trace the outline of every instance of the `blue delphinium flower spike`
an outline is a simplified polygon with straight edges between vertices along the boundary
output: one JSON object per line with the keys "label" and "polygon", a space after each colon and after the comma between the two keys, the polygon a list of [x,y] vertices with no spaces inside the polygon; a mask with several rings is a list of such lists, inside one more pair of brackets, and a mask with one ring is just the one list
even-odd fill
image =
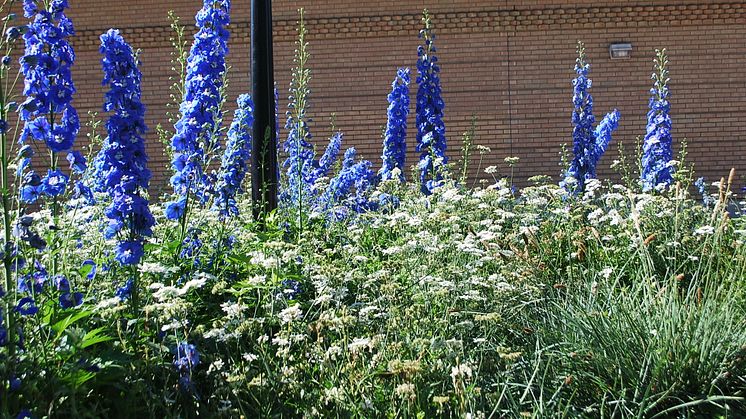
{"label": "blue delphinium flower spike", "polygon": [[421,153],[419,164],[421,189],[424,194],[429,195],[434,189],[442,184],[444,166],[447,162],[445,127],[443,120],[443,110],[445,106],[442,97],[440,84],[438,60],[435,55],[436,49],[434,45],[435,36],[432,32],[432,26],[429,14],[426,9],[423,14],[424,29],[419,32],[425,44],[418,47],[418,58],[417,66],[419,74],[417,78],[418,87],[416,109],[417,141],[416,150]]}
{"label": "blue delphinium flower spike", "polygon": [[155,221],[149,209],[149,202],[141,195],[147,190],[151,174],[147,167],[147,158],[143,136],[147,128],[144,122],[145,107],[141,102],[141,73],[138,67],[139,63],[132,49],[121,36],[118,30],[111,29],[102,35],[100,51],[104,56],[102,62],[104,73],[103,83],[111,87],[105,96],[104,111],[113,112],[106,125],[108,135],[96,160],[96,186],[99,191],[108,193],[112,201],[104,212],[109,221],[109,228],[106,235],[110,238],[120,234],[120,241],[115,248],[115,259],[125,265],[138,264],[143,254],[144,237],[151,235]]}
{"label": "blue delphinium flower spike", "polygon": [[[23,36],[25,43],[25,51],[20,61],[24,82],[23,94],[28,98],[20,105],[19,111],[24,127],[20,138],[21,142],[31,139],[44,142],[51,151],[56,153],[71,150],[80,127],[78,115],[71,102],[76,91],[71,76],[71,67],[76,57],[68,39],[74,32],[73,24],[64,13],[67,2],[51,2],[47,8],[40,8],[35,1],[25,1],[24,6],[25,17],[34,18],[27,26]],[[50,114],[55,117],[50,120]]]}
{"label": "blue delphinium flower spike", "polygon": [[594,130],[595,118],[593,114],[593,97],[588,91],[593,84],[588,76],[590,69],[590,64],[586,62],[584,45],[579,41],[578,46],[578,55],[575,68],[577,76],[573,81],[574,92],[573,97],[574,110],[572,115],[573,131],[573,159],[561,183],[563,187],[579,192],[584,190],[586,181],[596,177],[596,166],[612,140],[612,133],[618,126],[620,115],[617,109],[608,114]]}
{"label": "blue delphinium flower spike", "polygon": [[671,163],[672,157],[672,140],[671,131],[672,123],[669,114],[670,107],[668,83],[669,79],[667,67],[668,61],[665,50],[656,50],[655,70],[652,76],[654,82],[649,103],[649,111],[647,115],[647,129],[643,144],[642,167],[641,179],[643,191],[647,192],[659,187],[668,187],[673,180]]}
{"label": "blue delphinium flower spike", "polygon": [[286,184],[282,189],[280,199],[286,205],[297,208],[309,203],[315,199],[315,191],[313,190],[317,165],[314,148],[311,142],[312,136],[308,124],[310,120],[306,112],[307,102],[311,91],[308,85],[310,78],[310,70],[305,65],[309,57],[308,44],[305,39],[307,31],[304,25],[303,9],[300,9],[300,16],[297,46],[294,61],[297,65],[293,71],[290,86],[290,92],[286,122],[287,138],[284,144],[284,150],[287,156],[282,165],[286,170]]}
{"label": "blue delphinium flower spike", "polygon": [[388,117],[386,129],[384,135],[384,140],[382,158],[382,166],[378,173],[382,181],[393,179],[393,173],[394,169],[399,169],[398,180],[404,181],[406,150],[406,140],[407,118],[409,111],[409,94],[410,72],[408,68],[401,68],[397,71],[397,75],[392,84],[392,90],[388,97]]}
{"label": "blue delphinium flower spike", "polygon": [[304,119],[298,120],[288,110],[288,119],[285,127],[288,131],[288,137],[285,142],[284,149],[288,156],[282,166],[286,168],[287,178],[287,186],[283,190],[281,198],[284,201],[296,205],[302,201],[308,201],[312,194],[311,190],[314,184],[315,160],[315,155],[313,147],[310,142],[311,138],[311,134],[307,123]]}
{"label": "blue delphinium flower spike", "polygon": [[231,216],[238,215],[238,208],[236,204],[236,195],[243,192],[242,184],[248,169],[248,163],[251,156],[251,145],[252,141],[251,134],[254,120],[253,115],[254,106],[250,96],[245,94],[238,97],[238,108],[234,114],[234,118],[228,133],[228,138],[222,159],[220,171],[215,188],[215,198],[212,209],[218,211],[223,216]]}
{"label": "blue delphinium flower spike", "polygon": [[175,123],[175,133],[171,141],[174,156],[172,166],[175,172],[170,181],[176,193],[183,196],[190,193],[202,202],[208,200],[208,191],[212,189],[210,177],[205,173],[206,166],[219,146],[220,123],[222,119],[223,86],[226,69],[225,57],[228,52],[228,43],[229,33],[226,28],[230,22],[231,0],[204,0],[204,6],[196,15],[197,31],[187,61],[183,101],[179,110],[182,117]]}
{"label": "blue delphinium flower spike", "polygon": [[[25,0],[23,4],[24,16],[32,20],[22,30],[25,47],[24,53],[20,60],[20,70],[24,80],[23,94],[27,99],[17,107],[23,127],[18,141],[24,146],[20,149],[17,175],[22,178],[21,187],[21,201],[25,203],[34,203],[39,198],[45,195],[52,197],[64,194],[68,178],[58,170],[55,154],[71,150],[80,129],[80,123],[76,108],[71,104],[76,90],[72,79],[71,68],[75,60],[75,54],[68,38],[74,34],[73,22],[63,13],[68,6],[67,1],[55,1],[43,3],[32,0]],[[50,170],[40,183],[36,183],[38,176],[32,171],[24,173],[31,164],[31,150],[26,147],[31,140],[44,143],[52,154]],[[84,162],[77,160],[73,168],[78,169]]]}

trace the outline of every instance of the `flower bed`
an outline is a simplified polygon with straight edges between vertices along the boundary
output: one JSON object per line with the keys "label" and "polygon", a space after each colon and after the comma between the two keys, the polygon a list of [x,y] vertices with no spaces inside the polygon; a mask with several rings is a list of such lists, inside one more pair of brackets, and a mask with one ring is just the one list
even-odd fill
{"label": "flower bed", "polygon": [[[459,163],[448,162],[433,21],[425,10],[417,68],[415,139],[420,158],[409,177],[405,165],[410,72],[399,68],[393,81],[380,171],[350,148],[342,152],[343,134],[334,126],[326,149],[319,158],[311,142],[307,110],[311,72],[302,11],[283,151],[281,208],[255,222],[245,190],[252,150],[253,100],[241,95],[229,129],[223,129],[230,1],[206,0],[196,18],[200,30],[188,51],[178,21],[174,21],[179,115],[172,130],[157,130],[172,155],[174,193],[157,199],[149,196],[145,127],[138,56],[119,31],[111,29],[101,36],[106,138],[96,135],[97,123],[81,129],[71,100],[75,92],[69,69],[75,59],[68,38],[74,33],[62,0],[45,3],[24,0],[22,9],[31,23],[6,27],[2,45],[10,53],[23,40],[25,48],[20,64],[26,101],[15,105],[8,90],[0,93],[4,242],[0,318],[0,407],[3,417],[492,417],[537,416],[637,417],[744,414],[746,222],[739,214],[733,174],[714,184],[694,180],[684,150],[672,161],[666,51],[657,53],[647,132],[638,165],[620,151],[620,184],[596,179],[595,166],[608,147],[621,115],[613,111],[594,128],[588,59],[579,43],[573,103],[573,152],[559,185],[539,175],[520,191],[494,167],[485,168],[495,179],[470,189],[466,176],[475,128],[465,134]],[[80,130],[94,141],[88,155],[73,150]],[[11,83],[12,61],[3,59],[0,81]],[[6,122],[17,109],[21,121],[15,130]],[[504,161],[511,171],[521,161],[509,156]]]}

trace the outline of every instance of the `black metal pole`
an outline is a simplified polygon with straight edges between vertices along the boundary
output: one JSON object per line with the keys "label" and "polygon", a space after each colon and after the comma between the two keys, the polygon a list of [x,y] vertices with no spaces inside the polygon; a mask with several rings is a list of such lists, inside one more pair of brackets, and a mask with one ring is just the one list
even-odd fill
{"label": "black metal pole", "polygon": [[256,221],[261,221],[266,214],[277,208],[278,200],[278,181],[276,124],[274,86],[273,54],[272,37],[272,19],[271,0],[251,0],[251,48],[254,109],[254,116],[252,154],[252,186],[253,214]]}

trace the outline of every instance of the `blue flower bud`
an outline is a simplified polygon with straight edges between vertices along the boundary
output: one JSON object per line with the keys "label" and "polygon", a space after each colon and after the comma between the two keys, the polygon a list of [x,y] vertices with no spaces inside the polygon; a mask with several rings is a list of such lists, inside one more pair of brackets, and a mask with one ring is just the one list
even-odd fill
{"label": "blue flower bud", "polygon": [[6,38],[11,42],[17,39],[21,36],[21,30],[17,27],[11,27],[6,30]]}

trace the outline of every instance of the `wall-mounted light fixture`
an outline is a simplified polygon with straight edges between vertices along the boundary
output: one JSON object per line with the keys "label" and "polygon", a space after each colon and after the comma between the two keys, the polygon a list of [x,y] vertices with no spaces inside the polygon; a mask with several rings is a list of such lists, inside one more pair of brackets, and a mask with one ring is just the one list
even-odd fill
{"label": "wall-mounted light fixture", "polygon": [[609,47],[610,59],[627,59],[631,58],[632,44],[628,43],[612,43]]}

